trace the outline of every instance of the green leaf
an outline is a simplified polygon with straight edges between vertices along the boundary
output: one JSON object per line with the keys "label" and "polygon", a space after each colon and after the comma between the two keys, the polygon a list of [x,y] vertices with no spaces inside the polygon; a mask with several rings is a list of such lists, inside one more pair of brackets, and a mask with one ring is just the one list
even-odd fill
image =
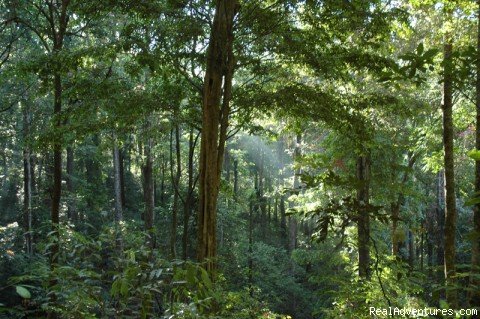
{"label": "green leaf", "polygon": [[465,201],[465,206],[472,206],[478,204],[480,204],[480,197],[472,197],[474,198],[469,198],[469,199]]}
{"label": "green leaf", "polygon": [[17,294],[19,294],[22,298],[26,299],[30,299],[31,298],[31,294],[30,293],[25,287],[21,286],[16,286],[16,290]]}
{"label": "green leaf", "polygon": [[417,51],[418,55],[422,55],[422,54],[424,50],[424,46],[422,41],[417,47]]}
{"label": "green leaf", "polygon": [[202,281],[208,289],[212,289],[212,283],[206,270],[202,268],[200,268],[201,270],[201,277]]}
{"label": "green leaf", "polygon": [[480,161],[480,150],[472,149],[474,150],[472,150],[468,152],[467,151],[467,155],[471,158],[476,161]]}

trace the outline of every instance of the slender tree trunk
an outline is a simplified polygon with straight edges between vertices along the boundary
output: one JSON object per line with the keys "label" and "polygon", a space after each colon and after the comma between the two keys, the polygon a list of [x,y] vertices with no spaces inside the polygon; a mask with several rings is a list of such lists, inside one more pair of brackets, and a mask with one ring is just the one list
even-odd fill
{"label": "slender tree trunk", "polygon": [[164,156],[162,156],[161,161],[161,169],[160,176],[161,174],[160,189],[160,205],[163,207],[165,204],[165,187],[166,169],[166,161]]}
{"label": "slender tree trunk", "polygon": [[[199,262],[206,262],[206,269],[210,274],[215,275],[217,250],[216,227],[216,212],[220,181],[230,108],[231,91],[234,68],[233,51],[233,23],[238,7],[237,0],[217,0],[207,56],[207,64],[204,82],[202,110],[202,134],[200,154],[200,176],[199,193],[200,201],[198,219],[198,242],[197,253]],[[221,106],[222,88],[223,82],[223,102]]]}
{"label": "slender tree trunk", "polygon": [[420,248],[419,252],[420,262],[420,271],[423,272],[424,268],[424,249],[425,231],[425,223],[423,220],[421,228]]}
{"label": "slender tree trunk", "polygon": [[121,233],[121,223],[123,220],[123,210],[121,200],[121,193],[120,170],[120,151],[118,146],[118,142],[115,134],[114,133],[113,157],[114,179],[114,191],[115,213],[115,217],[114,215],[115,223],[117,228],[116,233],[116,243],[117,249],[121,254],[123,251],[123,239]]}
{"label": "slender tree trunk", "polygon": [[67,153],[66,174],[66,185],[69,198],[67,204],[67,214],[70,221],[75,225],[78,221],[76,207],[74,184],[74,150],[70,145],[67,149]]}
{"label": "slender tree trunk", "polygon": [[239,181],[238,166],[238,160],[236,159],[234,159],[233,164],[234,173],[234,177],[233,192],[234,200],[237,200],[238,198],[238,185]]}
{"label": "slender tree trunk", "polygon": [[[456,219],[456,203],[454,173],[454,157],[453,114],[453,103],[452,99],[453,93],[453,75],[452,52],[452,36],[450,30],[445,34],[444,53],[444,73],[443,96],[443,103],[442,107],[443,113],[443,136],[444,152],[445,180],[445,234],[445,258],[444,266],[446,282],[447,286],[453,287],[455,284],[455,241]],[[447,301],[452,308],[457,307],[457,294],[456,290],[446,288],[446,295]],[[447,17],[447,21],[451,21],[451,10],[446,13]]]}
{"label": "slender tree trunk", "polygon": [[[392,230],[392,255],[396,256],[401,258],[400,253],[400,247],[405,243],[399,243],[399,238],[400,238],[399,234],[397,230],[398,226],[398,222],[400,219],[400,210],[404,202],[404,197],[403,193],[399,193],[396,201],[391,203]],[[407,171],[405,171],[400,182],[401,187],[406,184],[408,180],[409,172],[413,167],[415,163],[417,158],[415,154],[408,154],[409,159],[408,162]]]}
{"label": "slender tree trunk", "polygon": [[185,199],[184,211],[183,228],[183,236],[182,240],[183,250],[183,259],[187,261],[188,255],[188,234],[189,222],[191,214],[192,206],[192,200],[194,188],[194,180],[193,176],[194,172],[193,170],[194,160],[194,155],[195,145],[193,135],[193,129],[190,129],[189,136],[189,145],[188,168],[188,186],[187,193]]}
{"label": "slender tree trunk", "polygon": [[357,160],[357,178],[361,185],[359,187],[357,194],[357,199],[362,207],[359,209],[358,222],[358,240],[359,272],[359,277],[366,279],[370,279],[370,220],[367,206],[369,202],[369,191],[370,161],[367,156],[360,156]]}
{"label": "slender tree trunk", "polygon": [[231,167],[231,163],[230,148],[227,144],[224,159],[224,166],[225,168],[224,172],[225,176],[224,178],[228,185],[230,183]]}
{"label": "slender tree trunk", "polygon": [[[288,217],[289,231],[289,251],[293,251],[297,246],[297,219],[293,216]],[[301,150],[300,146],[302,142],[302,137],[301,133],[296,135],[293,159],[296,161],[301,155]],[[299,176],[301,173],[300,167],[294,170],[294,175],[293,188],[296,192],[300,190],[300,181]]]}
{"label": "slender tree trunk", "polygon": [[278,211],[279,201],[278,196],[279,195],[275,196],[273,206],[274,204],[273,211],[273,220],[275,227],[278,225],[279,221],[278,215]]}
{"label": "slender tree trunk", "polygon": [[120,189],[121,199],[122,209],[125,210],[126,206],[126,201],[125,180],[125,149],[123,146],[123,148],[119,150],[119,162],[120,176],[119,174],[120,182]]}
{"label": "slender tree trunk", "polygon": [[[445,256],[445,238],[444,234],[445,230],[445,208],[444,210],[445,202],[445,179],[444,170],[438,172],[436,180],[437,196],[437,200],[434,211],[436,222],[435,232],[436,254],[436,259],[435,264],[437,267],[436,276],[439,283],[444,284],[445,278],[443,269]],[[434,301],[438,303],[439,299],[444,298],[445,293],[445,289],[436,289],[434,292],[432,297]]]}
{"label": "slender tree trunk", "polygon": [[1,155],[3,164],[3,175],[1,189],[2,187],[2,193],[6,194],[5,193],[7,192],[8,182],[8,176],[9,176],[8,172],[9,164],[7,158],[6,149],[7,147],[5,142],[2,146],[3,151],[2,149]]}
{"label": "slender tree trunk", "polygon": [[258,218],[260,229],[261,237],[259,238],[266,241],[266,235],[267,231],[266,226],[267,226],[266,219],[266,208],[264,194],[264,152],[260,148],[259,152],[260,156],[259,163],[258,167],[256,171],[257,183],[257,200],[256,200],[258,208],[259,218]]}
{"label": "slender tree trunk", "polygon": [[[147,246],[153,251],[156,243],[154,229],[154,189],[153,166],[153,157],[152,153],[153,143],[153,139],[149,136],[144,148],[145,162],[143,168],[144,190],[145,211],[144,212],[144,224],[145,230],[147,234],[146,241]],[[150,122],[147,118],[147,131],[150,127]]]}
{"label": "slender tree trunk", "polygon": [[[96,158],[95,154],[89,154],[85,160],[86,179],[89,191],[86,197],[86,201],[88,212],[93,212],[97,209],[94,198],[94,192],[97,187],[100,187],[99,179],[101,175],[101,168],[100,164]],[[95,149],[95,153],[97,153],[100,143],[100,138],[98,134],[94,134],[91,141]],[[81,216],[78,217],[81,218]]]}
{"label": "slender tree trunk", "polygon": [[[51,253],[51,261],[52,265],[56,265],[58,261],[58,256],[59,248],[58,244],[59,236],[58,228],[59,224],[59,217],[61,193],[62,169],[62,151],[61,142],[57,138],[54,143],[54,154],[53,179],[51,211],[51,218],[54,234],[56,237],[52,246]],[[54,77],[55,92],[54,111],[54,116],[59,116],[62,104],[61,103],[62,87],[60,75],[56,74]],[[56,127],[61,128],[61,123],[60,119],[56,119]]]}
{"label": "slender tree trunk", "polygon": [[[177,123],[172,131],[171,130],[170,147],[171,175],[172,183],[174,190],[174,196],[172,212],[172,216],[170,250],[171,258],[176,259],[176,243],[178,220],[179,203],[180,189],[181,165],[180,135],[180,129]],[[176,158],[174,162],[173,155],[173,136],[175,136],[175,150]],[[174,172],[174,163],[176,164],[175,173]]]}
{"label": "slender tree trunk", "polygon": [[23,131],[24,147],[23,152],[24,174],[24,198],[23,217],[23,221],[25,237],[25,250],[26,254],[33,255],[32,222],[32,175],[31,154],[30,149],[28,145],[29,132],[30,126],[30,118],[29,109],[25,106],[23,109]]}
{"label": "slender tree trunk", "polygon": [[254,209],[253,198],[252,200],[251,198],[249,207],[248,224],[248,273],[249,287],[249,291],[250,297],[253,297],[254,290],[253,285],[253,229],[254,225],[253,220],[253,215]]}
{"label": "slender tree trunk", "polygon": [[400,207],[401,205],[398,201],[394,203],[392,202],[390,207],[392,219],[392,228],[391,232],[392,240],[392,255],[394,256],[401,257],[400,254],[400,236],[401,238],[399,231],[398,226],[400,211]]}
{"label": "slender tree trunk", "polygon": [[434,254],[434,223],[436,212],[434,208],[433,207],[428,210],[426,223],[427,223],[426,227],[427,231],[426,235],[427,245],[427,252],[428,260],[427,258],[428,273],[429,277],[433,277]]}
{"label": "slender tree trunk", "polygon": [[411,269],[413,269],[415,260],[414,240],[414,235],[412,231],[410,230],[408,230],[408,245],[409,255],[408,262]]}
{"label": "slender tree trunk", "polygon": [[[470,281],[473,286],[472,292],[470,296],[470,306],[480,307],[480,230],[480,203],[476,203],[473,208],[473,232],[474,234],[472,244],[472,268],[471,270],[472,274]],[[480,0],[477,0],[477,47],[476,76],[476,123],[475,140],[476,150],[480,152]],[[476,198],[480,198],[480,160],[475,161],[475,190]]]}
{"label": "slender tree trunk", "polygon": [[[63,92],[61,74],[61,68],[62,64],[61,60],[57,58],[53,75],[54,103],[54,110],[53,114],[54,120],[54,126],[60,136],[55,136],[53,140],[53,158],[54,162],[53,173],[53,184],[51,196],[52,199],[51,203],[52,243],[49,254],[50,260],[50,265],[52,272],[57,267],[59,258],[60,246],[59,218],[61,197],[62,169],[62,121],[61,117],[62,105],[62,96]],[[60,8],[56,17],[54,13],[50,13],[50,18],[53,24],[51,39],[53,42],[53,54],[60,54],[63,49],[63,44],[68,22],[67,8],[69,4],[69,0],[65,0],[61,2]],[[54,305],[57,300],[56,294],[51,292],[50,300]],[[57,318],[57,313],[52,311],[48,313],[48,319]],[[58,282],[53,276],[50,280],[50,287],[54,287]]]}

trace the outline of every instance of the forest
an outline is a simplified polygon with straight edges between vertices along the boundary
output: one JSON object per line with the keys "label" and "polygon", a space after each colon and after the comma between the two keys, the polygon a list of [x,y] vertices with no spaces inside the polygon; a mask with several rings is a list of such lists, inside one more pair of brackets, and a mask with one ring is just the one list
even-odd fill
{"label": "forest", "polygon": [[480,193],[480,0],[0,0],[0,318],[148,318],[171,319],[207,318],[258,319],[415,318],[480,318]]}

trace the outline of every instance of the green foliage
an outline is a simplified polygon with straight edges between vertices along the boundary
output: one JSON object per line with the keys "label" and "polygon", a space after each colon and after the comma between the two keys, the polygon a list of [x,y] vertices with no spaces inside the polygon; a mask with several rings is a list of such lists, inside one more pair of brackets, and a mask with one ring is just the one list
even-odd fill
{"label": "green foliage", "polygon": [[25,287],[21,286],[16,286],[16,291],[21,297],[25,299],[29,299],[31,298],[31,294],[30,293]]}
{"label": "green foliage", "polygon": [[340,289],[335,292],[334,300],[332,309],[324,309],[323,312],[327,318],[370,318],[370,307],[374,307],[380,309],[388,309],[389,307],[408,308],[423,308],[427,305],[422,299],[421,295],[423,288],[421,284],[424,280],[424,276],[420,273],[410,271],[406,265],[395,260],[393,256],[378,263],[373,270],[372,278],[369,280],[362,280],[357,277],[351,277],[339,282]]}

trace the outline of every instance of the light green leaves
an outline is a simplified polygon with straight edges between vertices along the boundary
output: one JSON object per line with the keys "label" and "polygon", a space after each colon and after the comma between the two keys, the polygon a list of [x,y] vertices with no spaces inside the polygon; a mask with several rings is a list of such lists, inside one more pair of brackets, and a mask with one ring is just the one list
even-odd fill
{"label": "light green leaves", "polygon": [[480,150],[472,149],[471,151],[467,152],[467,155],[471,158],[476,161],[480,161]]}
{"label": "light green leaves", "polygon": [[29,299],[31,298],[31,294],[30,293],[25,287],[21,286],[16,286],[16,290],[17,294],[21,296],[21,297],[25,299]]}
{"label": "light green leaves", "polygon": [[480,204],[480,192],[475,192],[472,197],[468,198],[465,202],[465,206],[471,206],[475,205]]}

